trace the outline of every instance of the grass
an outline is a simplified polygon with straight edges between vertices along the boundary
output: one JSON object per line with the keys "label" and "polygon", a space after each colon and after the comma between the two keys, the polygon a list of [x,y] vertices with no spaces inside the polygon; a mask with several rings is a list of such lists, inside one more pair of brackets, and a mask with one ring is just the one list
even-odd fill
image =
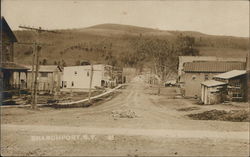
{"label": "grass", "polygon": [[[88,28],[75,29],[69,30],[58,30],[61,32],[57,34],[47,33],[42,33],[39,37],[39,41],[42,43],[51,44],[48,46],[43,46],[41,53],[41,60],[46,59],[48,64],[55,64],[53,63],[64,60],[67,65],[74,65],[77,60],[88,60],[102,63],[105,62],[103,56],[104,53],[103,48],[108,49],[112,46],[112,55],[119,61],[121,56],[126,53],[134,51],[131,44],[135,38],[139,38],[141,36],[157,37],[162,39],[171,40],[177,37],[181,33],[184,35],[190,35],[195,37],[196,41],[196,47],[200,50],[200,54],[203,55],[230,57],[245,57],[246,53],[249,51],[248,38],[206,35],[198,32],[182,31],[165,31],[147,28],[124,25],[110,24],[102,24],[104,25],[99,25]],[[15,44],[15,61],[24,64],[32,64],[32,45]],[[15,34],[19,42],[33,42],[37,37],[37,33],[30,31],[14,31]]]}

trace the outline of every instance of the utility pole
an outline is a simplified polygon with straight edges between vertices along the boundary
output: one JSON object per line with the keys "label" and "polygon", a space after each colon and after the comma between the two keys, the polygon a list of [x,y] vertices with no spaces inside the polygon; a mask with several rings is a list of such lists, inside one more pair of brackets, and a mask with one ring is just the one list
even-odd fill
{"label": "utility pole", "polygon": [[[35,42],[34,44],[32,58],[32,70],[31,85],[31,104],[33,105],[34,104],[33,100],[34,94],[33,86],[35,85],[33,85],[34,79],[34,69],[35,59],[36,53],[37,45]],[[34,106],[31,107],[34,108]]]}
{"label": "utility pole", "polygon": [[93,64],[91,62],[91,69],[90,80],[89,93],[88,97],[89,105],[91,103],[91,99],[89,98],[91,98],[91,94],[92,82],[94,70],[93,68]]}
{"label": "utility pole", "polygon": [[34,70],[36,55],[38,54],[36,53],[39,45],[45,45],[50,46],[50,44],[46,44],[33,42],[17,42],[17,44],[27,45],[31,45],[33,46],[32,61],[32,67],[31,71],[32,69],[31,84],[31,102],[32,108],[36,108],[34,106],[34,74],[35,70]]}
{"label": "utility pole", "polygon": [[[59,33],[55,31],[51,31],[40,28],[42,27],[37,28],[24,26],[19,26],[19,28],[30,30],[36,31],[38,34],[38,36],[36,40],[33,44],[35,45],[33,53],[34,53],[32,59],[32,81],[31,88],[32,86],[31,92],[32,90],[31,99],[31,105],[32,109],[36,109],[37,107],[37,90],[38,80],[39,64],[40,51],[42,47],[40,46],[43,44],[39,44],[40,35],[43,31],[44,32]],[[34,77],[35,80],[33,80],[34,72],[34,60],[36,60],[35,79]]]}
{"label": "utility pole", "polygon": [[33,99],[32,108],[35,109],[37,108],[37,93],[38,79],[39,65],[40,50],[41,48],[40,46],[36,46],[36,66],[35,70],[36,68],[35,75],[34,88],[33,95]]}

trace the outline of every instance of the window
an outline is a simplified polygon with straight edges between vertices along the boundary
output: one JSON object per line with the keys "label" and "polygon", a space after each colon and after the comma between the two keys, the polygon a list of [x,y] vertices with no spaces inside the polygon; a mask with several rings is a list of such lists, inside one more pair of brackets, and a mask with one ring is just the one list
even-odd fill
{"label": "window", "polygon": [[39,76],[44,77],[48,77],[48,73],[44,72],[41,72],[41,75]]}
{"label": "window", "polygon": [[205,74],[205,80],[208,80],[209,78],[208,74]]}
{"label": "window", "polygon": [[87,77],[89,77],[89,70],[87,73]]}
{"label": "window", "polygon": [[71,86],[73,87],[74,86],[74,82],[72,80]]}
{"label": "window", "polygon": [[77,71],[75,71],[74,74],[77,75]]}
{"label": "window", "polygon": [[63,87],[66,88],[67,88],[67,81],[63,81]]}
{"label": "window", "polygon": [[193,75],[192,78],[192,80],[195,80],[196,79],[196,75]]}

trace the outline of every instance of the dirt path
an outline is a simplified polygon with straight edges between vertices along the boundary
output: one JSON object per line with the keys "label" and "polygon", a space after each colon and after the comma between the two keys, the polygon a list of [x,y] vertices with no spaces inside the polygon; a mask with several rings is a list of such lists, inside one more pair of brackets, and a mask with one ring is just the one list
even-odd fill
{"label": "dirt path", "polygon": [[[126,89],[120,90],[121,93],[103,103],[86,108],[74,108],[60,109],[42,108],[38,111],[21,108],[2,109],[1,112],[1,142],[2,154],[9,155],[41,155],[50,156],[59,155],[64,156],[75,155],[73,156],[85,155],[89,156],[93,155],[138,156],[187,155],[192,156],[197,155],[202,156],[206,155],[213,156],[230,156],[249,155],[249,122],[243,122],[208,121],[192,120],[184,115],[187,113],[178,111],[178,109],[191,106],[191,104],[183,99],[171,99],[166,97],[169,95],[174,95],[174,89],[167,89],[167,96],[163,94],[160,96],[154,95],[155,91],[147,87],[142,80],[138,79],[130,83]],[[31,139],[34,136],[42,137],[47,136],[70,136],[72,135],[80,135],[83,139],[75,139],[67,140],[63,139],[57,140],[41,140],[35,141]],[[129,118],[114,118],[113,111],[126,111],[128,110],[134,112],[137,117]]]}

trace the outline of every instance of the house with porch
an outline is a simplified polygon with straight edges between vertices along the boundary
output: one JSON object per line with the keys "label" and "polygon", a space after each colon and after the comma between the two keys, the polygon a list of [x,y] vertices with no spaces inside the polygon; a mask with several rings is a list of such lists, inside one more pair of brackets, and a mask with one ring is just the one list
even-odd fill
{"label": "house with porch", "polygon": [[[23,73],[27,78],[27,74],[28,68],[18,64],[14,62],[14,43],[18,42],[17,41],[17,39],[15,35],[12,31],[5,19],[4,17],[1,17],[1,23],[0,27],[1,33],[1,47],[2,51],[1,58],[1,67],[0,78],[2,83],[1,83],[3,91],[20,90],[21,88],[21,80],[20,75]],[[14,75],[15,71],[18,75],[18,77],[19,77],[17,82],[14,82]],[[26,88],[27,86],[27,84],[26,84],[22,87]]]}
{"label": "house with porch", "polygon": [[[39,65],[38,74],[38,88],[37,88],[39,92],[46,92],[51,93],[59,91],[61,87],[62,76],[63,70],[61,66],[55,65]],[[35,79],[35,73],[36,69],[34,65],[33,81],[32,78],[32,66],[28,65],[25,65],[25,67],[29,69],[27,73],[27,76],[22,74],[20,75],[21,81],[21,86],[23,86],[23,84],[27,84],[27,89],[31,90],[32,88],[32,83]],[[15,83],[18,82],[19,78],[18,74],[16,73],[14,73],[14,81]]]}

